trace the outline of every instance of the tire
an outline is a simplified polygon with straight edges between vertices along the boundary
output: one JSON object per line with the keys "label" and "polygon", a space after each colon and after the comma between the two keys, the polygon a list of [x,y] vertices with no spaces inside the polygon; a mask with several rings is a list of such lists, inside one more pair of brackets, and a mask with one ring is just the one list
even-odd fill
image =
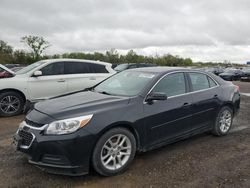
{"label": "tire", "polygon": [[227,135],[232,126],[233,120],[233,110],[228,106],[223,106],[219,112],[214,125],[212,133],[217,136],[222,136]]}
{"label": "tire", "polygon": [[[92,164],[95,171],[104,176],[111,176],[119,174],[125,171],[129,166],[133,160],[136,152],[136,141],[134,135],[128,130],[124,128],[115,128],[108,131],[101,136],[96,145],[93,152],[92,159]],[[111,141],[113,146],[112,148],[111,144]],[[124,148],[126,149],[122,149],[122,147]]]}
{"label": "tire", "polygon": [[25,101],[22,96],[18,93],[17,92],[9,91],[10,92],[5,92],[0,94],[0,116],[8,117],[18,115],[22,113],[24,107]]}

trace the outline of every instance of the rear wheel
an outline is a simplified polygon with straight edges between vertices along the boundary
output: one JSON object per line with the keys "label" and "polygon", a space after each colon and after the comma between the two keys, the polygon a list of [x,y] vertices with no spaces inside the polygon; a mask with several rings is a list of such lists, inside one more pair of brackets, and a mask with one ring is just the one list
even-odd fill
{"label": "rear wheel", "polygon": [[100,174],[106,176],[110,176],[115,175],[121,173],[126,170],[131,162],[132,162],[136,152],[136,141],[133,135],[129,130],[122,128],[115,128],[110,130],[101,136],[97,143],[93,153],[92,160],[93,166],[96,171]]}
{"label": "rear wheel", "polygon": [[16,115],[21,114],[24,107],[24,102],[25,104],[23,97],[19,94],[15,92],[9,91],[11,92],[5,92],[0,94],[0,116],[4,116],[7,117]]}
{"label": "rear wheel", "polygon": [[220,111],[216,119],[216,121],[213,130],[213,134],[218,136],[222,136],[228,134],[229,131],[232,125],[233,119],[233,111],[230,107],[226,106],[220,110]]}

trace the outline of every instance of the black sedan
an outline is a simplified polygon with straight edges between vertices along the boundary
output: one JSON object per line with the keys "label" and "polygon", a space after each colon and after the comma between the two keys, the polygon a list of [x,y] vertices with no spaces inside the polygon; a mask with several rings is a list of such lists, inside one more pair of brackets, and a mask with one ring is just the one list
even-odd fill
{"label": "black sedan", "polygon": [[240,80],[243,75],[243,72],[241,70],[237,69],[228,69],[223,73],[219,74],[220,77],[225,80],[229,81]]}
{"label": "black sedan", "polygon": [[212,73],[216,75],[218,75],[224,72],[225,71],[221,68],[219,67],[216,67],[212,68],[208,68],[204,71]]}
{"label": "black sedan", "polygon": [[197,134],[209,131],[218,136],[226,135],[231,128],[233,119],[239,110],[240,102],[239,88],[230,82],[226,82],[215,75],[195,70],[160,67],[150,67],[123,71],[109,78],[90,90],[37,103],[20,125],[18,131],[13,138],[18,150],[29,156],[29,162],[53,173],[59,173],[73,175],[79,175],[88,173],[91,166],[100,174],[106,176],[111,176],[125,171],[132,162],[136,152],[143,152],[157,148]]}
{"label": "black sedan", "polygon": [[243,68],[242,71],[243,71],[243,75],[241,77],[241,81],[250,81],[250,67],[246,67],[248,68]]}

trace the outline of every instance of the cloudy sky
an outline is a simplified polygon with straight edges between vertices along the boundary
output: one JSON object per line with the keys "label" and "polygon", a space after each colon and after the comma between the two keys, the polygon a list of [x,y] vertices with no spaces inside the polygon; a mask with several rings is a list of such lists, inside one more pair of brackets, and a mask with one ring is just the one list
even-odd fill
{"label": "cloudy sky", "polygon": [[0,39],[5,41],[19,49],[25,48],[24,44],[20,43],[20,37],[27,35],[36,35],[45,37],[52,45],[46,52],[47,54],[80,51],[104,51],[113,48],[117,49],[122,53],[126,53],[127,50],[132,49],[141,54],[146,55],[161,55],[169,53],[185,57],[190,57],[195,61],[220,61],[227,60],[238,63],[244,63],[250,59],[250,0],[130,0],[56,0],[0,0]]}

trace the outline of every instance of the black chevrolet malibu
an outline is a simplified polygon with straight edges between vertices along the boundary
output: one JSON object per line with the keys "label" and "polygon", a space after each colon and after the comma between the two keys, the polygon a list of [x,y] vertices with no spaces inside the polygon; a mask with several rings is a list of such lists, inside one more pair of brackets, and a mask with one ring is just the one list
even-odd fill
{"label": "black chevrolet malibu", "polygon": [[204,132],[210,132],[218,136],[226,135],[232,126],[233,117],[237,114],[240,104],[240,96],[238,87],[212,74],[194,70],[162,67],[142,68],[124,71],[113,76],[87,91],[80,92],[38,103],[34,107],[28,114],[25,120],[21,123],[17,132],[13,138],[18,150],[29,155],[29,162],[53,173],[76,175],[88,174],[90,166],[103,176],[111,176],[125,171],[132,162],[136,152],[144,152]]}

